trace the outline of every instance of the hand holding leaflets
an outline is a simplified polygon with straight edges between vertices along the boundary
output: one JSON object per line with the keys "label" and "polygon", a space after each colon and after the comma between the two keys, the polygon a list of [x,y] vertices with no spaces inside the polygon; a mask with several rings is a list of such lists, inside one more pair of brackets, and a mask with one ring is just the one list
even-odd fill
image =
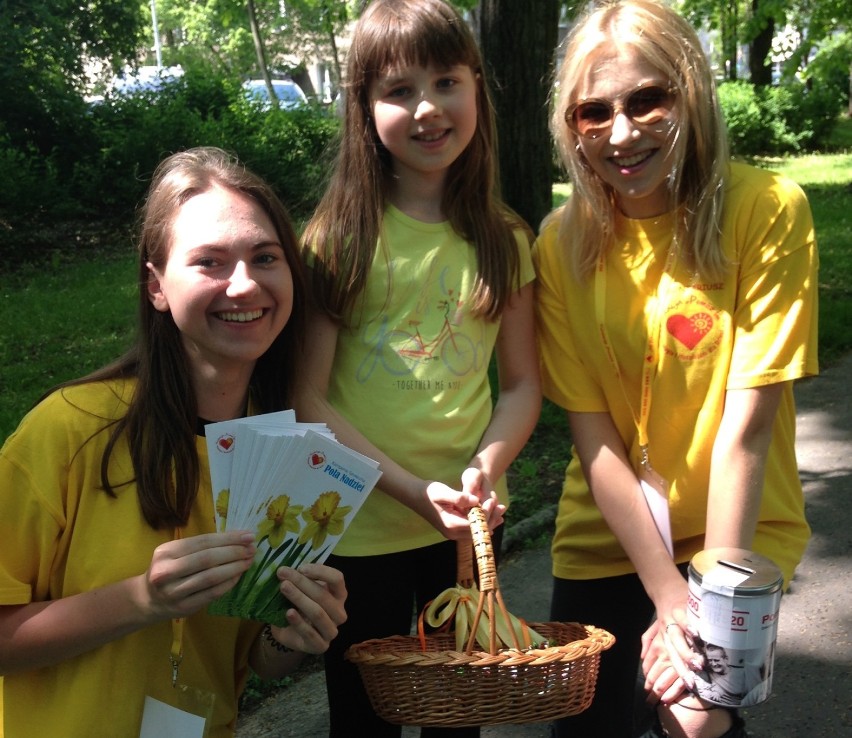
{"label": "hand holding leaflets", "polygon": [[290,605],[280,592],[276,571],[281,565],[296,568],[304,562],[323,564],[381,475],[376,462],[338,443],[323,424],[296,423],[294,411],[284,411],[206,425],[206,432],[217,530],[250,530],[255,532],[257,549],[253,564],[242,576],[234,588],[209,606],[209,613],[258,620],[280,626],[287,625],[285,613]]}

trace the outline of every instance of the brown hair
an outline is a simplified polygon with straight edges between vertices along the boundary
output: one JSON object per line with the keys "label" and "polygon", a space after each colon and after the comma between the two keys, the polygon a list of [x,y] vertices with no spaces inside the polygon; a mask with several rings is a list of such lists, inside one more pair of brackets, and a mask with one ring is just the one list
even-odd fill
{"label": "brown hair", "polygon": [[357,23],[347,61],[345,109],[340,148],[330,184],[305,231],[303,242],[311,255],[316,296],[321,309],[340,321],[362,293],[378,244],[391,173],[391,156],[379,139],[371,116],[370,87],[383,70],[402,64],[437,65],[440,69],[462,64],[471,68],[477,79],[477,127],[471,143],[450,167],[442,196],[442,209],[457,234],[474,244],[479,273],[471,300],[473,312],[497,319],[511,295],[520,286],[518,257],[513,228],[524,228],[531,237],[528,227],[502,203],[499,193],[496,152],[496,125],[479,50],[467,24],[453,8],[440,0],[374,0]]}
{"label": "brown hair", "polygon": [[551,124],[552,133],[574,191],[561,213],[560,240],[570,244],[570,260],[574,274],[583,279],[591,273],[600,254],[612,247],[617,209],[613,191],[591,170],[578,146],[578,136],[565,124],[565,110],[574,101],[592,63],[610,49],[629,47],[660,71],[675,89],[678,118],[671,145],[677,154],[669,183],[672,210],[679,210],[675,236],[682,256],[700,275],[720,276],[727,266],[719,240],[719,225],[723,202],[723,181],[728,169],[727,139],[712,72],[697,35],[689,23],[668,6],[653,0],[617,0],[597,6],[574,26],[566,42],[564,61],[559,71]]}
{"label": "brown hair", "polygon": [[[138,252],[138,326],[135,346],[112,364],[60,387],[121,378],[136,378],[137,385],[126,415],[110,424],[110,437],[101,460],[101,482],[106,493],[114,497],[118,487],[135,482],[143,516],[153,528],[186,525],[198,488],[200,468],[196,450],[197,406],[180,332],[169,312],[156,311],[147,294],[148,262],[163,268],[168,257],[173,220],[185,201],[217,184],[251,197],[268,215],[278,235],[293,278],[293,311],[285,327],[256,363],[249,386],[253,408],[262,413],[288,408],[295,361],[303,339],[306,314],[305,278],[298,253],[298,242],[285,208],[268,184],[246,169],[234,157],[215,147],[201,147],[167,157],[156,169],[140,217]],[[127,441],[136,480],[118,482],[108,478],[109,460],[119,441]]]}

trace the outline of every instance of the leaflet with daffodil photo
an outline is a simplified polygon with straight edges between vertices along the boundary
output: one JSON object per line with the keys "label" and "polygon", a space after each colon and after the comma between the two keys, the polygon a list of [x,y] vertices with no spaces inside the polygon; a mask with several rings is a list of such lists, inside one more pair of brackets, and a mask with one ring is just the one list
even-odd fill
{"label": "leaflet with daffodil photo", "polygon": [[280,592],[276,571],[279,566],[297,567],[303,563],[321,563],[326,560],[380,477],[378,463],[340,444],[323,424],[297,423],[293,411],[283,411],[206,425],[206,435],[215,511],[216,530],[250,530],[255,533],[257,550],[252,566],[244,573],[235,587],[208,607],[209,613],[258,620],[280,626],[286,625],[285,611],[290,605]]}

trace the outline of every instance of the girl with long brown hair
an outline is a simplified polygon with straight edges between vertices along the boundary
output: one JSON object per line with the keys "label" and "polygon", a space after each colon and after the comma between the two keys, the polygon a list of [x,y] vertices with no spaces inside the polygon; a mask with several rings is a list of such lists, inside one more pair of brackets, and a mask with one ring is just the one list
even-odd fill
{"label": "girl with long brown hair", "polygon": [[[439,0],[375,0],[356,25],[348,59],[341,147],[328,189],[304,235],[318,305],[310,322],[296,409],[303,420],[325,420],[343,442],[380,461],[384,475],[338,545],[332,561],[347,577],[349,619],[325,658],[333,735],[399,735],[399,729],[374,716],[355,668],[342,656],[349,644],[369,638],[409,633],[412,612],[455,582],[456,539],[470,540],[466,510],[480,502],[498,528],[508,499],[504,473],[530,435],[541,405],[534,343],[529,229],[500,201],[497,186],[494,121],[482,62],[470,29],[456,11]],[[495,355],[499,396],[493,406],[488,373]]]}
{"label": "girl with long brown hair", "polygon": [[51,391],[28,414],[0,451],[0,670],[3,692],[0,720],[6,735],[120,736],[164,734],[158,725],[169,725],[168,735],[226,737],[234,733],[238,700],[251,668],[265,678],[282,676],[297,666],[300,652],[322,653],[344,619],[345,588],[340,572],[323,565],[278,569],[281,591],[294,606],[287,611],[287,628],[206,614],[206,605],[232,588],[254,559],[254,532],[216,532],[204,430],[205,423],[288,408],[293,387],[292,368],[302,340],[305,292],[296,238],[283,206],[268,186],[222,150],[202,147],[167,157],[155,172],[142,213],[139,249],[139,338],[129,353],[110,366]]}

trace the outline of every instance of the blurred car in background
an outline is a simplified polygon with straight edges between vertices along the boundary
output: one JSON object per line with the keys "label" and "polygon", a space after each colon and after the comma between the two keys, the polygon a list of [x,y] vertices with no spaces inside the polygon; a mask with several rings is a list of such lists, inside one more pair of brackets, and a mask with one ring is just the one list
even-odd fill
{"label": "blurred car in background", "polygon": [[[166,67],[150,66],[141,66],[137,68],[126,68],[122,73],[115,76],[106,83],[106,94],[110,96],[131,96],[143,93],[158,93],[168,91],[168,87],[174,84],[184,76],[184,69],[179,65]],[[87,95],[84,99],[90,105],[95,105],[103,103],[106,95],[100,94],[94,95]]]}
{"label": "blurred car in background", "polygon": [[[307,97],[299,85],[290,79],[275,79],[271,81],[281,109],[294,109],[308,104]],[[264,110],[270,110],[273,106],[273,102],[270,98],[266,82],[262,79],[252,79],[245,82],[242,86],[250,100]]]}
{"label": "blurred car in background", "polygon": [[161,91],[185,75],[181,65],[168,67],[142,66],[135,70],[126,70],[124,74],[114,78],[112,85],[113,90],[121,94],[133,94],[143,91]]}

